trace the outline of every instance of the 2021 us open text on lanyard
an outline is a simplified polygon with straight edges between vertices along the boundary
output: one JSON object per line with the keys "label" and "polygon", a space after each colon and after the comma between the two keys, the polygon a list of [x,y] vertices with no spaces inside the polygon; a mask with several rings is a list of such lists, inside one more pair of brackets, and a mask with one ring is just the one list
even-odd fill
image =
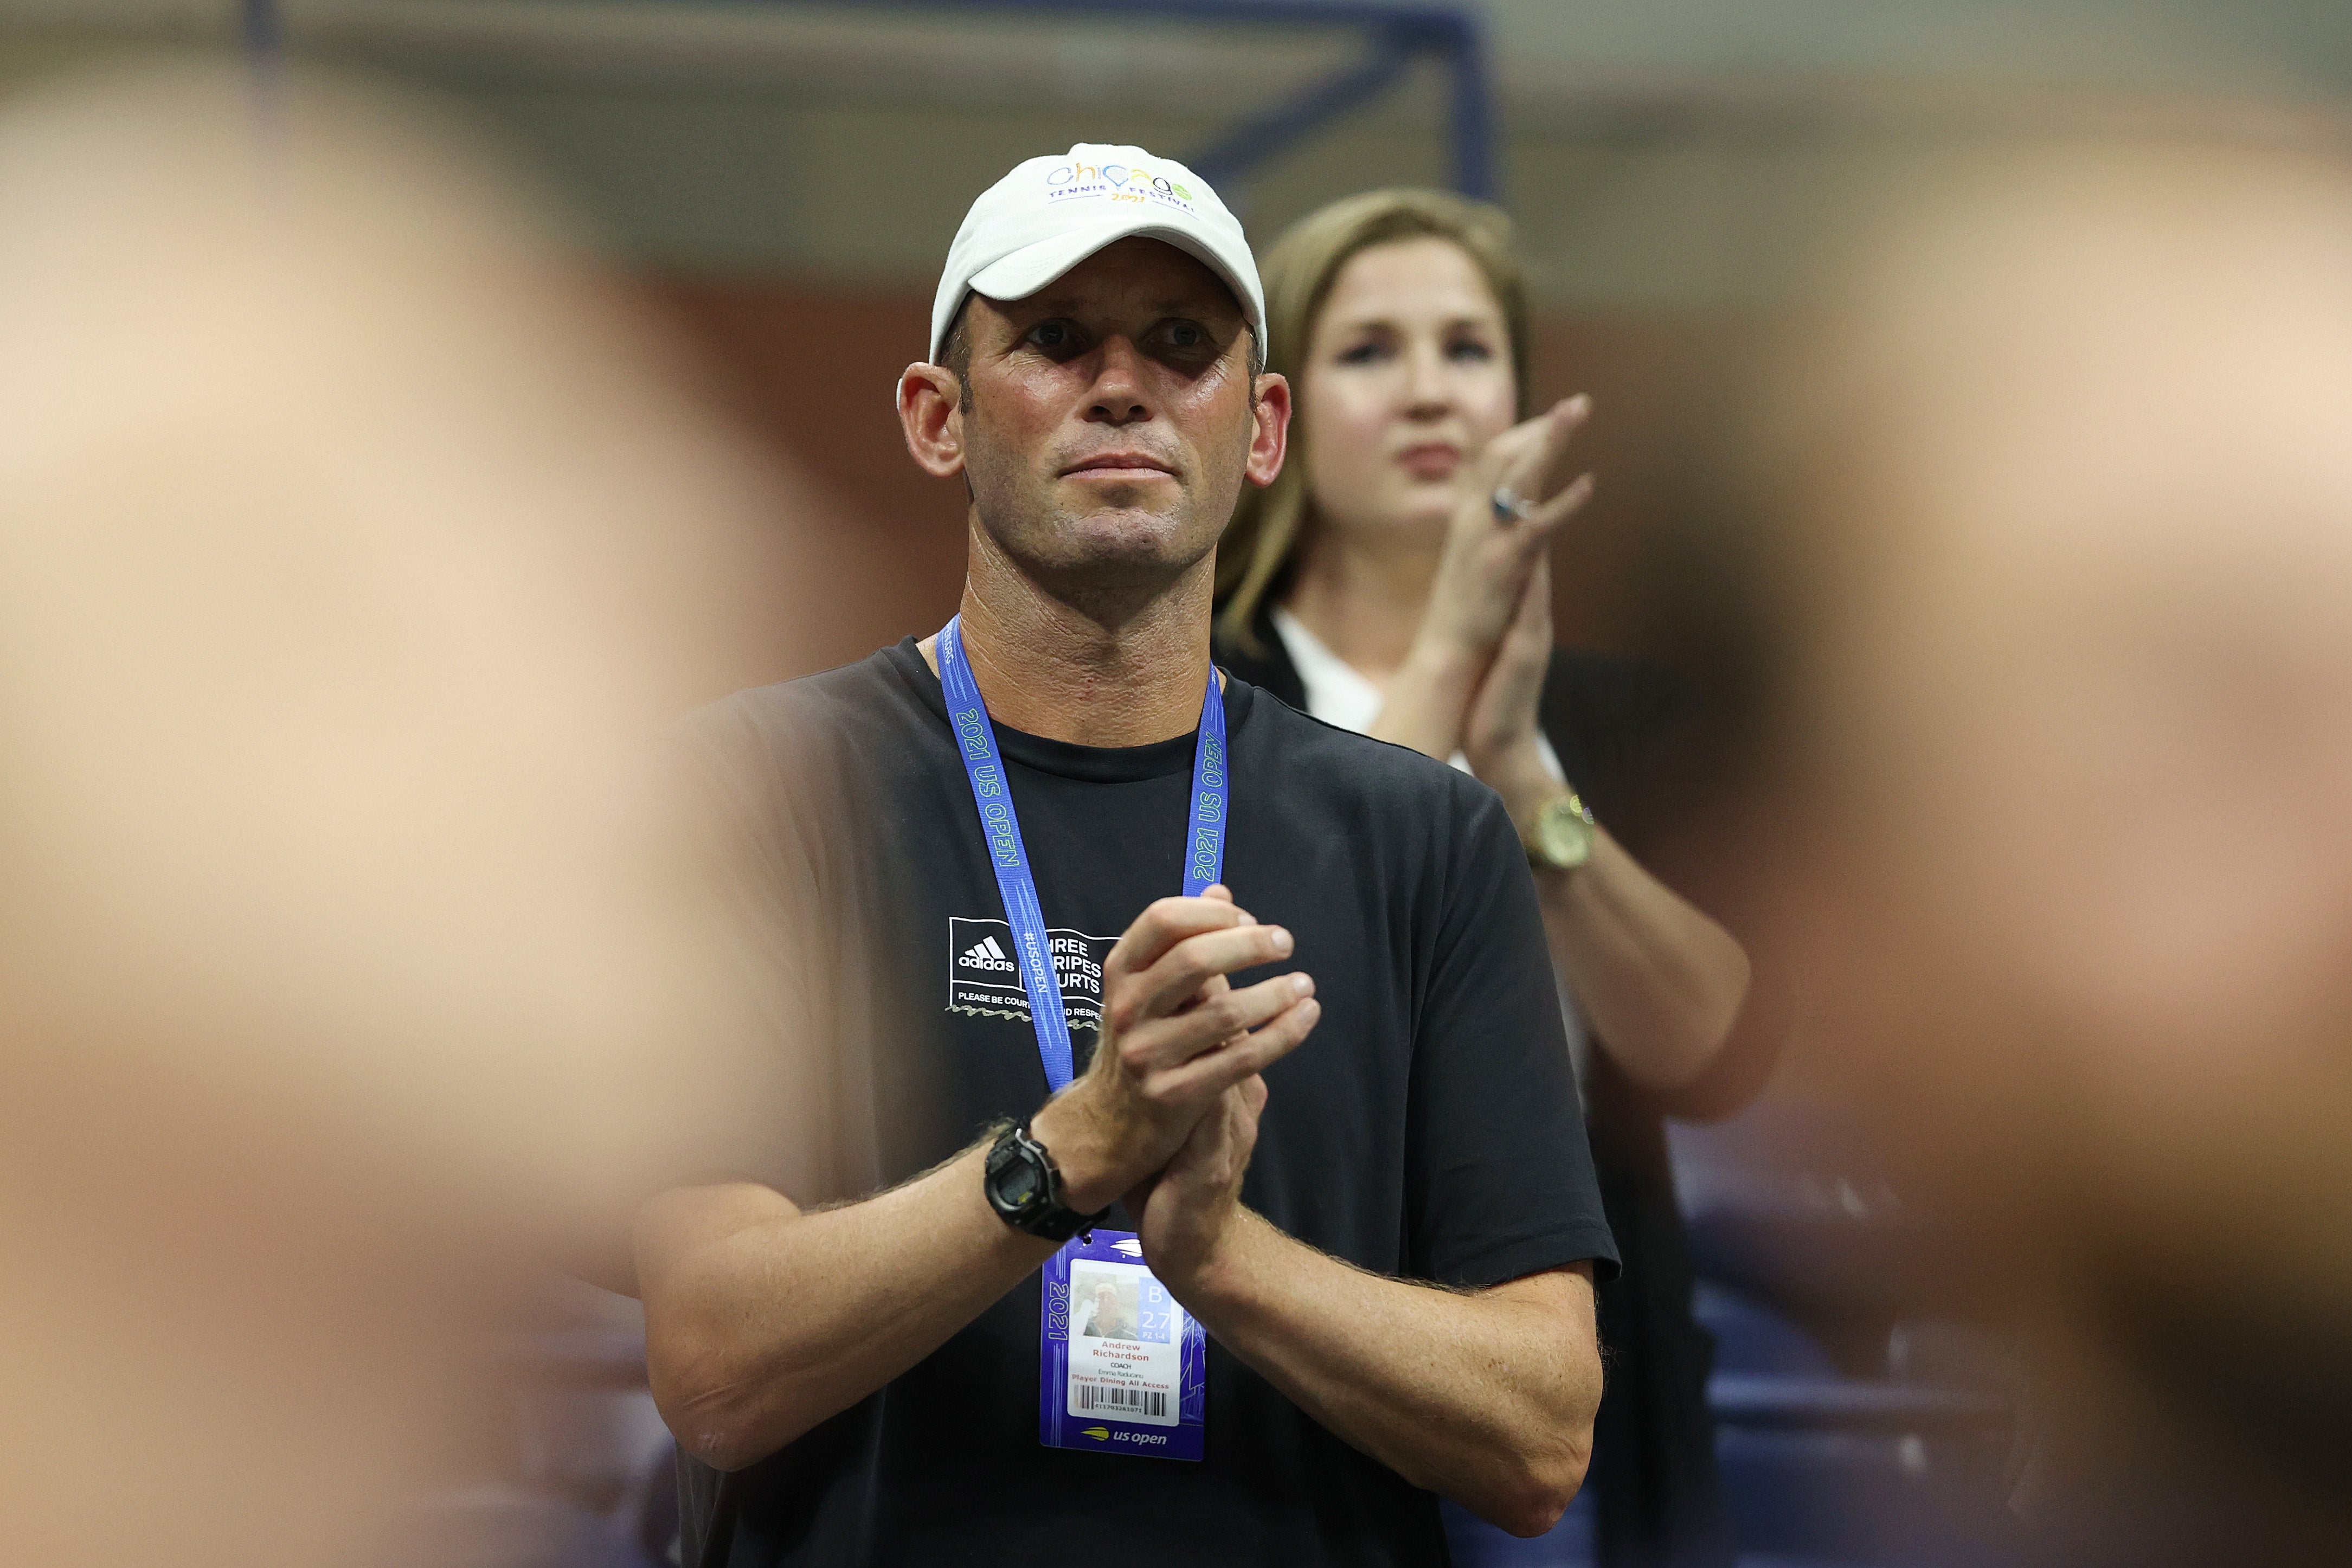
{"label": "2021 us open text on lanyard", "polygon": [[[1205,1331],[1150,1273],[1134,1234],[1099,1229],[1067,1241],[1045,1266],[1041,1323],[1040,1438],[1049,1447],[1197,1460],[1203,1456],[1205,1419]],[[993,728],[961,646],[960,615],[941,630],[935,644],[942,689],[1002,896],[1041,1059],[1051,1091],[1057,1093],[1073,1079],[1074,1058],[1061,989],[1052,963],[1046,926]],[[1221,879],[1228,792],[1225,717],[1222,693],[1213,666],[1207,679],[1196,745],[1185,839],[1183,895],[1196,897]]]}

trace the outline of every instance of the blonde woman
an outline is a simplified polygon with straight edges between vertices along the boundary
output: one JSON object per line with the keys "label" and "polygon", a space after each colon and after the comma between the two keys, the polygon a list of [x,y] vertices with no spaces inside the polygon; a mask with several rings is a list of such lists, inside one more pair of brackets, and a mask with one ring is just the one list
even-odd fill
{"label": "blonde woman", "polygon": [[[1237,675],[1329,721],[1412,747],[1470,770],[1500,793],[1529,848],[1557,971],[1571,1009],[1596,1161],[1626,1270],[1601,1291],[1601,1331],[1613,1354],[1590,1482],[1604,1563],[1729,1563],[1718,1509],[1704,1386],[1712,1347],[1690,1318],[1690,1273],[1664,1150],[1660,1114],[1708,1091],[1749,988],[1748,960],[1729,933],[1641,866],[1609,827],[1637,805],[1626,789],[1634,754],[1676,704],[1673,678],[1643,665],[1553,648],[1548,546],[1592,490],[1589,474],[1569,479],[1571,440],[1590,411],[1580,396],[1528,417],[1528,317],[1507,218],[1496,209],[1441,193],[1391,189],[1337,202],[1297,224],[1265,258],[1271,367],[1288,375],[1296,405],[1289,459],[1276,485],[1246,496],[1220,548],[1219,659]],[[1465,1539],[1466,1556],[1507,1557]]]}

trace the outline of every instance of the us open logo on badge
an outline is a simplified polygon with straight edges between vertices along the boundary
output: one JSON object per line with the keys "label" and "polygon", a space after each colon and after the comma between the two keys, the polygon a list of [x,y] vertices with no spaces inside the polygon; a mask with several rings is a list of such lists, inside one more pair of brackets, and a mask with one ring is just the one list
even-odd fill
{"label": "us open logo on badge", "polygon": [[[1007,921],[950,917],[949,927],[949,1011],[1030,1022],[1030,1010],[1010,926]],[[1073,1029],[1099,1027],[1104,962],[1118,938],[1100,937],[1068,929],[1048,930],[1048,947],[1060,984],[1067,1022]]]}

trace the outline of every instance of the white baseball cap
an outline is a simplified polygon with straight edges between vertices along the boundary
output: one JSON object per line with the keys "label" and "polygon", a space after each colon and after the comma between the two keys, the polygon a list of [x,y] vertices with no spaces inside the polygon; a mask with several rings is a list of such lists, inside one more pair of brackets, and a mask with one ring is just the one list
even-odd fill
{"label": "white baseball cap", "polygon": [[1226,282],[1243,306],[1262,353],[1265,340],[1264,295],[1257,269],[1242,227],[1207,184],[1183,165],[1131,145],[1079,143],[1064,155],[1026,159],[975,201],[956,235],[936,294],[931,320],[930,360],[939,363],[950,323],[970,291],[995,300],[1018,300],[1037,291],[1096,252],[1120,238],[1138,236],[1165,241],[1199,259]]}

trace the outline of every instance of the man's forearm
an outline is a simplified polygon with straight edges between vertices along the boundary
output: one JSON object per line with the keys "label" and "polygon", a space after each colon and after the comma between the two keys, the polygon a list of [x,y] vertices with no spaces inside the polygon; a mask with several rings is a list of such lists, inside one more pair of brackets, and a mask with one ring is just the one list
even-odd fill
{"label": "man's forearm", "polygon": [[852,1205],[804,1213],[769,1189],[746,1184],[680,1189],[648,1204],[637,1225],[639,1273],[646,1308],[649,1370],[657,1405],[684,1448],[720,1468],[735,1468],[764,1457],[909,1369],[1043,1263],[1054,1246],[1013,1230],[995,1215],[982,1192],[984,1149],[976,1147],[919,1179]]}
{"label": "man's forearm", "polygon": [[1591,1289],[1584,1268],[1559,1270],[1483,1290],[1455,1291],[1370,1275],[1301,1244],[1254,1214],[1242,1210],[1217,1257],[1173,1290],[1212,1334],[1328,1429],[1416,1484],[1448,1496],[1505,1529],[1528,1536],[1550,1528],[1581,1483],[1601,1386]]}

